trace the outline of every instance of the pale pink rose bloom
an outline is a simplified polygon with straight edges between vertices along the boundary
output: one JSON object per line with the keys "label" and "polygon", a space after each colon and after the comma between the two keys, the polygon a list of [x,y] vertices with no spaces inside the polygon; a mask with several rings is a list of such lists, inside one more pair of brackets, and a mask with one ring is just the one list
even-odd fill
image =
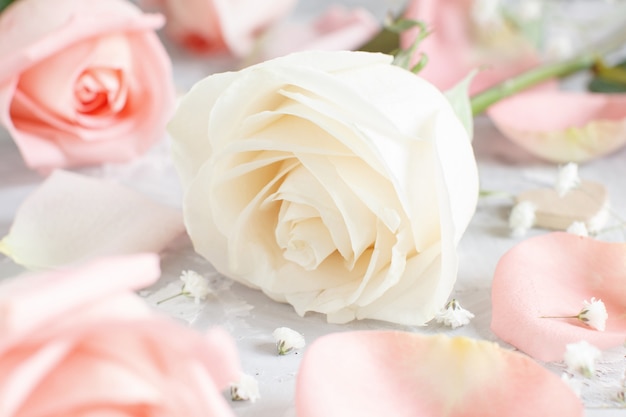
{"label": "pale pink rose bloom", "polygon": [[322,14],[311,22],[303,23],[294,22],[274,28],[268,36],[267,41],[263,43],[263,60],[285,55],[289,53],[307,50],[355,50],[362,46],[381,30],[381,26],[377,19],[368,11],[362,8],[349,9],[340,5],[333,5]]}
{"label": "pale pink rose bloom", "polygon": [[[557,361],[562,359],[567,344],[585,340],[601,349],[617,346],[623,343],[626,337],[626,253],[624,243],[610,243],[562,232],[556,232],[525,240],[502,257],[496,269],[492,287],[493,313],[491,327],[496,335],[534,358],[544,361]],[[584,301],[594,297],[604,302],[608,315],[605,331],[599,331],[574,318],[545,318],[541,316],[574,316],[579,313]]]}
{"label": "pale pink rose bloom", "polygon": [[17,144],[28,166],[45,171],[55,168],[128,160],[143,152],[164,135],[164,126],[173,109],[174,99],[170,60],[153,30],[163,25],[163,17],[156,15],[145,15],[131,3],[121,0],[18,0],[0,14],[0,123],[6,127]]}
{"label": "pale pink rose bloom", "polygon": [[461,337],[450,338],[444,335],[429,336],[400,331],[364,331],[337,333],[320,338],[307,349],[299,370],[296,391],[297,417],[341,417],[350,416],[369,417],[392,416],[397,417],[434,416],[461,417],[583,416],[583,405],[570,388],[561,379],[522,354],[500,348],[494,343]]}
{"label": "pale pink rose bloom", "polygon": [[142,0],[143,5],[161,8],[167,17],[166,31],[173,39],[186,46],[199,52],[214,53],[226,52],[238,56],[243,56],[251,52],[258,37],[269,27],[288,14],[295,4],[297,0],[146,0]]}
{"label": "pale pink rose bloom", "polygon": [[546,160],[559,163],[582,162],[608,154],[622,147],[626,142],[626,94],[607,94],[566,91],[560,91],[554,82],[542,88],[518,94],[494,105],[488,109],[487,113],[498,128],[506,137],[529,152]]}
{"label": "pale pink rose bloom", "polygon": [[[428,56],[428,64],[419,72],[421,76],[443,90],[450,89],[462,80],[474,69],[480,70],[470,85],[470,94],[476,93],[537,64],[539,60],[535,53],[519,37],[511,36],[510,40],[511,44],[507,47],[503,45],[491,49],[472,36],[476,26],[471,19],[472,7],[476,0],[414,0],[409,3],[403,18],[423,21],[432,33],[421,42],[417,52]],[[414,29],[401,35],[401,47],[406,48],[411,46],[417,33]],[[511,56],[510,51],[515,51],[515,55]],[[507,51],[507,56],[502,55]]]}
{"label": "pale pink rose bloom", "polygon": [[159,276],[158,256],[152,255],[138,255],[131,257],[106,258],[72,270],[61,270],[49,273],[16,277],[0,284],[0,330],[2,334],[0,341],[0,411],[3,416],[12,417],[51,415],[76,416],[91,415],[233,417],[232,412],[220,391],[238,378],[239,370],[234,343],[226,333],[217,329],[203,335],[155,313],[132,291],[153,283]]}

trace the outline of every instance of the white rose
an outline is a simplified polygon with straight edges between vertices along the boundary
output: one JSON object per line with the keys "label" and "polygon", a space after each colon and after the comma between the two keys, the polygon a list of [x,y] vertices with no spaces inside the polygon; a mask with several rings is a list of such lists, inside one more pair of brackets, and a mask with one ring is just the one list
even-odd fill
{"label": "white rose", "polygon": [[184,98],[168,128],[173,138],[173,156],[185,190],[184,213],[186,225],[197,252],[207,258],[222,274],[262,291],[275,300],[292,304],[300,316],[311,310],[325,314],[331,323],[369,318],[413,325],[426,324],[445,303],[457,278],[456,246],[475,209],[478,195],[477,169],[468,135],[444,96],[432,84],[392,64],[391,56],[358,52],[304,52],[268,61],[237,72],[212,75],[197,84]]}

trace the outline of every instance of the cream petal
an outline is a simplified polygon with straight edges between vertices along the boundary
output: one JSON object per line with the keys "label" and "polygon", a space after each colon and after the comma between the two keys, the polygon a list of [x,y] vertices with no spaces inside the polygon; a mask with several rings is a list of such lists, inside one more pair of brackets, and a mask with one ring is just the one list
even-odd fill
{"label": "cream petal", "polygon": [[573,392],[561,379],[522,354],[505,350],[493,343],[458,337],[453,339],[443,335],[429,336],[397,331],[338,332],[322,337],[308,347],[299,370],[296,388],[296,409],[299,417],[389,416],[400,417],[429,416],[470,417],[519,417],[533,415],[557,415],[582,417],[584,413],[583,405]]}
{"label": "cream petal", "polygon": [[[544,361],[554,361],[561,360],[567,344],[585,340],[601,349],[617,346],[623,343],[626,333],[626,244],[604,242],[563,232],[554,232],[525,240],[516,246],[501,258],[496,268],[492,288],[493,313],[491,327],[496,335],[534,358]],[[578,313],[584,301],[593,297],[603,300],[608,313],[605,331],[601,332],[587,326],[575,319],[548,319],[540,316],[572,316]]]}
{"label": "cream petal", "polygon": [[0,241],[0,251],[18,263],[32,269],[54,268],[102,256],[128,254],[142,252],[158,252],[185,230],[179,210],[159,204],[140,194],[113,183],[62,171],[56,171],[22,204],[17,213],[8,235]]}
{"label": "cream petal", "polygon": [[184,187],[188,188],[194,176],[200,169],[202,165],[212,154],[212,150],[209,139],[209,131],[208,120],[215,101],[236,76],[232,72],[216,74],[197,83],[191,89],[181,100],[175,113],[167,127],[169,134],[177,139],[171,143],[172,156]]}

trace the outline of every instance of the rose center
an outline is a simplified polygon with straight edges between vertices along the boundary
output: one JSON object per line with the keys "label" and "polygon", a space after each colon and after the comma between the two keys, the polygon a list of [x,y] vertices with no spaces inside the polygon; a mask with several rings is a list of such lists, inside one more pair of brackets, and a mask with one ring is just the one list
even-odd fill
{"label": "rose center", "polygon": [[82,73],[78,79],[75,86],[75,98],[77,111],[84,114],[96,115],[107,114],[114,114],[119,112],[125,107],[128,94],[128,86],[125,80],[123,71],[119,69],[109,68],[89,68]]}
{"label": "rose center", "polygon": [[283,251],[283,256],[287,259],[298,264],[306,270],[314,270],[336,249],[330,233],[317,213],[310,213],[313,209],[296,203],[283,201],[279,216],[279,222],[276,228],[276,241]]}

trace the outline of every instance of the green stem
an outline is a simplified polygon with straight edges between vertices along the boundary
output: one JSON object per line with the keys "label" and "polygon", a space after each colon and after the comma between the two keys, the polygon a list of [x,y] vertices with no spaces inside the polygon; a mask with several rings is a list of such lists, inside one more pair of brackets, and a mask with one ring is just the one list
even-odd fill
{"label": "green stem", "polygon": [[182,292],[181,290],[181,292],[168,297],[157,302],[156,304],[159,305],[167,301],[174,299],[183,295],[185,295],[185,292]]}
{"label": "green stem", "polygon": [[566,61],[548,64],[537,67],[505,81],[499,84],[473,96],[471,100],[472,113],[475,117],[485,111],[488,107],[502,99],[510,96],[528,88],[557,77],[564,77],[585,69],[591,68],[597,61],[597,54],[589,54],[581,55]]}

